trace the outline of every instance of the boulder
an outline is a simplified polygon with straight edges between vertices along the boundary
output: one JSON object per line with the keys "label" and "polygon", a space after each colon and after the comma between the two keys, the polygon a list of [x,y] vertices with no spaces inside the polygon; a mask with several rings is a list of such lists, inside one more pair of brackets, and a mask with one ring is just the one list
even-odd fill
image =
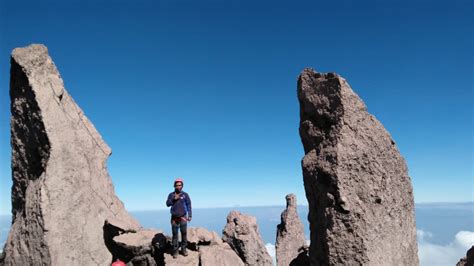
{"label": "boulder", "polygon": [[115,194],[113,185],[107,170],[106,162],[111,153],[111,149],[104,141],[93,125],[65,89],[60,75],[48,53],[47,47],[41,45],[32,45],[14,49],[11,58],[10,84],[11,114],[12,174],[12,225],[5,246],[4,265],[109,265],[112,261],[112,255],[104,238],[104,227],[106,219],[118,219],[130,230],[140,230],[140,225],[125,209],[122,203]]}
{"label": "boulder", "polygon": [[237,211],[231,211],[227,217],[227,223],[223,231],[223,241],[229,244],[232,249],[236,252],[246,265],[272,265],[272,258],[268,253],[259,232],[257,223],[255,217],[242,214]]}
{"label": "boulder", "polygon": [[201,266],[213,266],[217,265],[222,266],[245,266],[242,260],[235,252],[227,243],[224,243],[220,245],[206,246],[202,246],[199,248],[200,260]]}
{"label": "boulder", "polygon": [[153,230],[141,230],[134,233],[125,233],[112,238],[116,246],[113,253],[115,258],[118,258],[123,261],[128,262],[127,265],[141,265],[145,266],[162,265],[164,260],[164,253],[166,246],[166,236],[161,231]]}
{"label": "boulder", "polygon": [[373,115],[369,114],[364,103],[353,91],[345,79],[334,73],[322,74],[306,68],[298,78],[298,98],[300,105],[300,132],[305,154],[302,163],[304,185],[309,206],[310,238],[311,242],[309,252],[312,265],[418,265],[417,247],[413,193],[412,187],[406,164],[390,135],[383,126]]}
{"label": "boulder", "polygon": [[281,223],[277,227],[277,233],[275,249],[276,249],[276,259],[277,265],[287,266],[298,257],[299,253],[304,251],[305,242],[304,228],[302,222],[301,222],[297,212],[296,195],[292,194],[286,195],[286,208],[281,215]]}
{"label": "boulder", "polygon": [[197,251],[199,246],[208,245],[219,245],[223,243],[222,240],[219,235],[215,232],[208,231],[207,229],[201,228],[197,228],[189,227],[187,233],[188,248]]}
{"label": "boulder", "polygon": [[162,243],[158,242],[157,245],[165,245],[166,241],[166,238],[161,231],[151,230],[141,230],[135,233],[127,233],[119,235],[113,238],[114,242],[119,246],[128,251],[134,255],[140,255],[144,253],[151,253],[153,241],[154,237],[159,235],[163,236]]}

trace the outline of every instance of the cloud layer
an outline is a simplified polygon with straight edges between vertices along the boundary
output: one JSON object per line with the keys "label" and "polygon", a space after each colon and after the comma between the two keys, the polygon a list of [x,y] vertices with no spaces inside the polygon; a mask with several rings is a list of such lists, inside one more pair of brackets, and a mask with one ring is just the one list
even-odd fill
{"label": "cloud layer", "polygon": [[470,247],[474,245],[474,232],[468,231],[461,231],[456,234],[453,241],[446,245],[439,245],[431,243],[430,244],[430,240],[433,236],[433,234],[429,232],[421,230],[417,230],[418,244],[418,253],[420,261],[420,266],[437,265],[455,265],[459,260],[461,258],[465,256],[467,251]]}
{"label": "cloud layer", "polygon": [[276,254],[275,245],[271,244],[272,243],[267,243],[265,246],[268,252],[272,258],[273,262],[273,265],[276,265]]}
{"label": "cloud layer", "polygon": [[[461,231],[456,234],[451,242],[446,245],[442,245],[434,244],[430,242],[433,238],[433,233],[421,230],[417,230],[418,246],[418,254],[420,262],[420,266],[443,265],[441,266],[450,265],[455,265],[461,258],[465,256],[468,249],[474,245],[474,232],[468,231]],[[276,264],[276,255],[275,246],[268,242],[265,247],[272,258],[275,266]],[[309,240],[307,240],[308,244],[309,246]]]}

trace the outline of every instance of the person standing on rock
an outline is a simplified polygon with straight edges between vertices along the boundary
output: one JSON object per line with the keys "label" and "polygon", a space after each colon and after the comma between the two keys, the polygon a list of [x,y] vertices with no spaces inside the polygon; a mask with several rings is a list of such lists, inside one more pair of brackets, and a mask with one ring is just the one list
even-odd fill
{"label": "person standing on rock", "polygon": [[186,249],[187,243],[187,222],[191,221],[192,217],[192,213],[191,200],[188,194],[182,190],[183,188],[184,182],[182,178],[177,178],[174,182],[174,192],[170,193],[166,202],[166,205],[172,209],[170,210],[171,216],[172,237],[173,253],[173,258],[177,258],[178,254],[179,247],[178,242],[178,230],[182,231],[181,232],[181,240],[182,255],[187,256],[188,254]]}

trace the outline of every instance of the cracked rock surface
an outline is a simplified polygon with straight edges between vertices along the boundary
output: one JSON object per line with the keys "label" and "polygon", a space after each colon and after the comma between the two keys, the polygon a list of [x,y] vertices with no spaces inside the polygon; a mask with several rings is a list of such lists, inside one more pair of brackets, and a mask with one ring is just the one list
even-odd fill
{"label": "cracked rock surface", "polygon": [[312,265],[418,265],[416,234],[412,185],[405,162],[390,135],[378,120],[368,112],[364,103],[352,90],[346,80],[334,73],[322,74],[306,68],[299,76],[297,89],[300,106],[300,133],[305,153],[302,163],[303,176],[306,195],[309,205],[310,237],[311,241],[309,253]]}
{"label": "cracked rock surface", "polygon": [[4,265],[110,265],[113,256],[105,244],[103,227],[107,218],[118,218],[128,228],[140,229],[140,225],[125,209],[123,204],[117,197],[105,164],[112,151],[95,128],[65,89],[60,75],[48,53],[47,47],[40,45],[31,45],[26,47],[13,49],[11,60],[11,77],[10,81],[11,113],[12,175],[13,180],[12,193],[12,224],[4,250],[5,254]]}

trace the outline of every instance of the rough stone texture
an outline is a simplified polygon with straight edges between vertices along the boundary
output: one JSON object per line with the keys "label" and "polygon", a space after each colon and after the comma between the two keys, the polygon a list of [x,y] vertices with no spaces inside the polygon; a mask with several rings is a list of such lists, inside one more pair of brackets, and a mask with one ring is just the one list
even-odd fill
{"label": "rough stone texture", "polygon": [[161,231],[153,230],[141,230],[135,233],[125,233],[112,238],[116,246],[114,249],[113,255],[123,261],[131,263],[133,265],[155,265],[163,262],[163,254],[166,247],[166,236]]}
{"label": "rough stone texture", "polygon": [[472,246],[467,252],[466,256],[460,259],[460,261],[455,265],[458,266],[473,266],[474,264],[474,246]]}
{"label": "rough stone texture", "polygon": [[201,228],[194,228],[190,227],[192,228],[188,228],[187,234],[188,248],[194,250],[198,250],[198,246],[207,245],[218,245],[222,244],[222,240],[219,235],[215,232],[208,231],[207,229]]}
{"label": "rough stone texture", "polygon": [[127,233],[119,235],[112,239],[120,246],[125,248],[135,254],[143,253],[143,251],[147,251],[151,250],[152,240],[156,235],[161,234],[162,236],[162,231],[152,230],[141,230],[135,233]]}
{"label": "rough stone texture", "polygon": [[44,45],[31,45],[24,48],[13,49],[11,60],[11,77],[10,82],[11,116],[12,174],[13,179],[12,194],[12,217],[13,223],[5,247],[5,265],[109,265],[112,261],[112,256],[104,239],[104,223],[107,218],[118,218],[129,228],[140,229],[140,224],[128,214],[120,200],[116,197],[112,183],[106,168],[106,161],[112,151],[64,88],[63,82]]}
{"label": "rough stone texture", "polygon": [[222,266],[245,266],[241,259],[227,243],[220,244],[222,245],[204,246],[200,247],[199,251],[200,257],[200,266],[213,266],[217,265]]}
{"label": "rough stone texture", "polygon": [[391,137],[379,121],[369,114],[364,103],[352,90],[344,78],[332,73],[325,74],[317,73],[310,69],[305,69],[298,78],[298,97],[300,104],[300,133],[305,153],[302,163],[305,190],[309,205],[309,218],[311,233],[310,257],[312,265],[418,265],[413,193],[405,162]]}
{"label": "rough stone texture", "polygon": [[198,266],[199,264],[199,252],[190,250],[188,250],[188,256],[184,256],[180,254],[177,258],[173,258],[171,254],[167,253],[164,254],[164,261],[165,265],[186,266]]}
{"label": "rough stone texture", "polygon": [[277,235],[275,249],[276,247],[276,259],[277,265],[288,266],[295,259],[298,257],[299,253],[303,251],[305,244],[304,226],[301,222],[297,212],[296,196],[293,194],[286,195],[286,208],[281,215],[281,223],[277,227]]}
{"label": "rough stone texture", "polygon": [[125,224],[115,219],[108,219],[106,222],[105,231],[110,233],[111,238],[105,237],[114,259],[119,259],[129,265],[151,266],[164,264],[164,253],[169,250],[170,246],[168,242],[168,237],[163,234],[161,230],[147,229],[136,231],[131,231],[124,228]]}
{"label": "rough stone texture", "polygon": [[257,223],[255,217],[242,214],[237,211],[231,211],[227,217],[227,223],[223,231],[223,240],[228,243],[231,247],[239,256],[243,260],[246,265],[272,265],[272,258],[268,253],[259,232]]}

